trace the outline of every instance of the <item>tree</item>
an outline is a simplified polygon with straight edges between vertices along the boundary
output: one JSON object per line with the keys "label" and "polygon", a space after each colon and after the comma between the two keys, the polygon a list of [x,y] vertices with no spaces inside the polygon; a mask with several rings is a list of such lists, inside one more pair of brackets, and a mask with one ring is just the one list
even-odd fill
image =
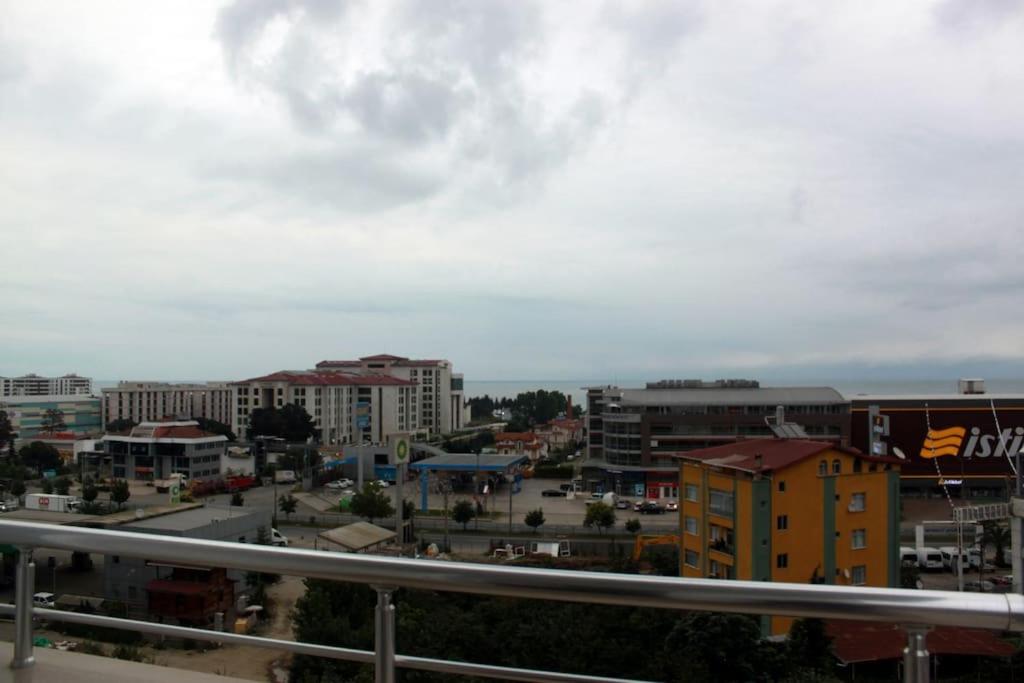
{"label": "tree", "polygon": [[355,493],[352,497],[349,509],[354,514],[365,518],[372,523],[374,519],[389,517],[396,513],[389,499],[375,482],[367,482],[361,491]]}
{"label": "tree", "polygon": [[130,497],[130,489],[127,481],[119,478],[112,483],[110,493],[110,500],[118,506],[120,510]]}
{"label": "tree", "polygon": [[54,481],[54,490],[57,495],[68,495],[71,483],[68,478],[63,476],[58,478]]}
{"label": "tree", "polygon": [[0,453],[2,453],[6,445],[13,442],[13,426],[6,411],[0,410]]}
{"label": "tree", "polygon": [[98,496],[99,492],[92,479],[87,477],[83,483],[81,496],[83,501],[87,504],[92,504]]}
{"label": "tree", "polygon": [[241,492],[235,491],[232,495],[230,502],[230,506],[235,506],[239,507],[244,506],[244,497]]}
{"label": "tree", "polygon": [[[835,661],[831,651],[832,638],[827,635],[824,622],[819,619],[808,618],[795,620],[791,627],[787,641],[787,647],[790,663],[805,673],[814,672],[818,674],[831,674]],[[799,678],[817,678],[818,676],[804,675]]]}
{"label": "tree", "polygon": [[466,531],[468,523],[476,516],[476,511],[472,503],[467,500],[460,500],[453,505],[452,512],[452,519],[457,523],[461,523]]}
{"label": "tree", "polygon": [[53,493],[54,489],[53,482],[49,479],[44,479],[42,482],[42,492],[48,495]]}
{"label": "tree", "polygon": [[[992,545],[995,550],[995,565],[1001,567],[1006,567],[1005,554],[1006,546],[1010,544],[1011,536],[1008,528],[1001,524],[995,521],[987,521],[982,523],[983,528],[982,541],[982,550],[988,545]],[[984,552],[982,552],[982,564],[984,566]]]}
{"label": "tree", "polygon": [[538,531],[536,530],[546,522],[542,508],[538,508],[527,513],[524,519],[525,524],[533,529],[535,534]]}
{"label": "tree", "polygon": [[26,487],[24,481],[21,479],[16,479],[12,481],[10,492],[11,490],[11,494],[18,498],[20,502],[22,496],[26,493]]}
{"label": "tree", "polygon": [[250,438],[258,435],[263,436],[274,436],[282,438],[289,442],[305,442],[311,437],[316,437],[317,430],[310,415],[301,406],[291,403],[284,406],[279,410],[273,407],[259,408],[252,411],[247,432]]}
{"label": "tree", "polygon": [[29,444],[22,447],[19,451],[19,456],[26,467],[34,468],[41,477],[44,470],[54,470],[58,468],[61,462],[60,454],[55,448],[40,441],[34,441]]}
{"label": "tree", "polygon": [[67,429],[63,411],[55,408],[50,408],[45,411],[40,423],[40,432],[53,433],[63,431]]}
{"label": "tree", "polygon": [[278,460],[276,466],[278,470],[292,470],[298,472],[304,472],[307,466],[314,469],[318,468],[322,463],[322,457],[316,448],[301,446],[289,447],[286,452],[278,456]]}
{"label": "tree", "polygon": [[108,423],[105,428],[106,432],[111,433],[128,432],[138,424],[131,420],[122,418],[114,420]]}
{"label": "tree", "polygon": [[631,518],[625,522],[625,527],[626,531],[635,535],[641,530],[641,524],[639,520],[634,518]]}
{"label": "tree", "polygon": [[298,502],[296,498],[290,494],[289,494],[278,499],[278,506],[281,512],[285,513],[287,519],[290,519],[290,515],[296,511]]}
{"label": "tree", "polygon": [[596,526],[601,534],[605,529],[610,528],[615,524],[616,518],[614,509],[610,506],[602,502],[596,502],[588,506],[583,524],[587,527],[591,527]]}
{"label": "tree", "polygon": [[237,441],[236,436],[229,426],[216,420],[200,417],[192,418],[197,422],[200,429],[218,435],[222,435],[227,437],[228,441]]}
{"label": "tree", "polygon": [[665,641],[674,659],[683,665],[687,673],[686,680],[709,681],[737,681],[776,680],[781,677],[769,675],[762,667],[761,656],[761,635],[758,623],[754,618],[744,615],[698,612],[690,612],[681,619]]}

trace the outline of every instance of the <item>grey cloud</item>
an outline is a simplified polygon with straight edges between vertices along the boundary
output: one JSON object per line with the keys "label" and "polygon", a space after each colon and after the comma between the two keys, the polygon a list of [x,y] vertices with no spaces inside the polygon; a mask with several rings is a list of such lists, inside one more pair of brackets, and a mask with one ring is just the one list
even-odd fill
{"label": "grey cloud", "polygon": [[952,33],[972,33],[978,30],[993,28],[1014,17],[1019,17],[1024,9],[1024,4],[1019,0],[946,0],[934,7],[934,16],[940,28]]}
{"label": "grey cloud", "polygon": [[682,40],[700,30],[705,20],[701,2],[691,2],[646,3],[628,8],[617,2],[610,2],[605,7],[604,18],[608,25],[621,36],[627,47],[627,58],[634,63],[629,78],[651,77],[651,70],[659,72],[671,61],[677,48]]}

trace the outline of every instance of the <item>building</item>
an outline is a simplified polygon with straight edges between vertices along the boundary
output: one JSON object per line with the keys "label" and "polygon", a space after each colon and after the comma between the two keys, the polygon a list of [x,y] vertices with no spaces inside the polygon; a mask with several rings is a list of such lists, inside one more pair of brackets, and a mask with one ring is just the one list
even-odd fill
{"label": "building", "polygon": [[534,428],[534,432],[546,445],[548,452],[576,448],[583,440],[583,420],[560,417],[552,420],[545,424]]}
{"label": "building", "polygon": [[931,498],[979,498],[1007,500],[1014,489],[1015,479],[1010,461],[1024,446],[1024,394],[987,394],[979,380],[961,381],[961,392],[935,395],[859,395],[851,397],[851,445],[867,452],[877,449],[903,460],[901,486],[904,496]]}
{"label": "building", "polygon": [[287,404],[297,404],[311,416],[319,434],[319,442],[327,444],[385,443],[389,434],[415,431],[419,428],[417,402],[419,385],[415,382],[388,375],[352,373],[337,371],[283,371],[234,383],[237,405],[232,428],[239,436],[246,433],[252,411],[261,408],[281,408]]}
{"label": "building", "polygon": [[721,380],[710,382],[695,380],[665,380],[648,384],[644,389],[625,389],[612,386],[587,388],[587,457],[582,473],[588,489],[653,498],[674,497],[676,485],[674,454],[705,448],[746,438],[769,438],[773,436],[772,423],[778,420],[781,405],[785,420],[799,424],[807,436],[841,446],[850,443],[850,403],[833,389],[826,387],[760,387],[759,382],[748,380]]}
{"label": "building", "polygon": [[103,439],[105,451],[111,458],[113,478],[148,481],[167,478],[174,473],[185,474],[192,482],[219,478],[221,474],[221,462],[225,453],[227,437],[203,431],[194,420],[143,422],[126,434],[107,433]]}
{"label": "building", "polygon": [[65,426],[55,431],[71,433],[78,436],[96,435],[102,433],[103,427],[100,399],[86,395],[26,395],[8,396],[0,398],[0,409],[6,412],[12,424],[15,439],[21,441],[32,440],[46,432],[50,411],[58,411]]}
{"label": "building", "polygon": [[[889,587],[900,586],[899,538],[900,518],[898,459],[871,456],[821,440],[751,439],[676,455],[682,500],[680,507],[680,574],[685,577]],[[787,632],[790,621],[776,618],[771,632]]]}
{"label": "building", "polygon": [[354,360],[320,361],[316,366],[317,371],[338,371],[371,375],[383,375],[413,382],[420,387],[415,397],[416,418],[419,429],[431,434],[446,434],[465,427],[463,374],[454,373],[451,361],[414,359],[385,354],[379,354]]}
{"label": "building", "polygon": [[33,373],[19,377],[0,377],[0,397],[21,396],[92,395],[92,379],[70,374],[59,377],[44,377]]}
{"label": "building", "polygon": [[534,432],[500,432],[495,435],[495,443],[494,447],[499,455],[525,455],[534,463],[547,454],[547,446]]}
{"label": "building", "polygon": [[231,385],[225,383],[177,384],[154,382],[120,381],[116,387],[102,389],[104,425],[116,420],[128,420],[136,423],[173,418],[204,418],[228,425],[232,423],[235,402]]}
{"label": "building", "polygon": [[[230,611],[238,606],[238,597],[247,591],[243,572],[213,568],[209,569],[156,563],[138,558],[108,556],[104,564],[104,597],[108,600],[126,603],[129,618],[141,618],[208,628],[213,626],[216,612],[225,612],[225,624],[234,618]],[[193,505],[165,511],[120,523],[116,529],[130,532],[255,544],[261,537],[270,538],[271,511],[267,509]]]}

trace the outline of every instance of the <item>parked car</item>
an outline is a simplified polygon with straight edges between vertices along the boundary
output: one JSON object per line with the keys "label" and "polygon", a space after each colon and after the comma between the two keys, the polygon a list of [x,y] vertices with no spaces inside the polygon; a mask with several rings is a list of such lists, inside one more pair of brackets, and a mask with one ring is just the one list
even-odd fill
{"label": "parked car", "polygon": [[596,491],[591,493],[590,497],[594,499],[600,500],[604,497],[604,493],[599,491]]}
{"label": "parked car", "polygon": [[1012,575],[1003,575],[1001,576],[994,576],[990,579],[994,585],[999,586],[1011,586],[1013,582],[1013,579]]}
{"label": "parked car", "polygon": [[621,499],[617,501],[615,506],[617,509],[628,510],[632,507],[632,504],[626,500]]}
{"label": "parked car", "polygon": [[40,592],[33,595],[33,605],[36,607],[52,609],[55,608],[55,594],[48,592]]}
{"label": "parked car", "polygon": [[337,481],[332,481],[325,484],[325,489],[336,490],[341,490],[350,487],[350,484],[343,483],[344,480],[335,480]]}
{"label": "parked car", "polygon": [[386,481],[382,479],[375,482],[379,488],[389,488],[390,484]]}
{"label": "parked car", "polygon": [[280,533],[276,528],[271,528],[271,544],[275,546],[283,547],[287,547],[289,544],[289,539],[285,536]]}
{"label": "parked car", "polygon": [[678,511],[679,507],[677,502],[671,501],[666,504],[666,510],[670,512]]}
{"label": "parked car", "polygon": [[8,512],[13,511],[19,509],[19,503],[15,500],[8,500],[4,501],[0,501],[0,512]]}
{"label": "parked car", "polygon": [[640,514],[662,514],[666,511],[663,507],[652,501],[646,501],[641,506],[639,510]]}
{"label": "parked car", "polygon": [[566,497],[566,491],[555,489],[547,489],[542,491],[541,495],[544,497]]}
{"label": "parked car", "polygon": [[983,592],[989,592],[993,590],[994,584],[988,580],[979,581],[975,580],[965,582],[964,587],[964,591]]}
{"label": "parked car", "polygon": [[341,484],[342,488],[349,488],[354,487],[355,483],[352,479],[348,478],[343,478],[336,481]]}
{"label": "parked car", "polygon": [[637,500],[633,505],[633,510],[637,512],[639,512],[643,506],[644,502],[643,500]]}

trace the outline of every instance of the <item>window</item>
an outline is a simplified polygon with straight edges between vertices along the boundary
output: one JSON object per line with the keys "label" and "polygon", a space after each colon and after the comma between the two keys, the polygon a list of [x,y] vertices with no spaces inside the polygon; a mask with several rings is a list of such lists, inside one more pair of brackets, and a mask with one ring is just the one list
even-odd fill
{"label": "window", "polygon": [[778,483],[778,491],[781,492],[785,492],[786,488],[786,484],[785,481],[780,480]]}
{"label": "window", "polygon": [[866,529],[855,529],[852,533],[852,549],[861,549],[866,548]]}
{"label": "window", "polygon": [[863,468],[863,462],[859,458],[855,458],[853,464],[853,472],[858,473],[862,472]]}
{"label": "window", "polygon": [[685,496],[685,500],[693,502],[698,502],[698,486],[691,484],[686,484],[684,488]]}
{"label": "window", "polygon": [[828,465],[826,460],[821,460],[819,463],[818,472],[819,476],[823,476],[827,475],[828,470],[827,469]]}
{"label": "window", "polygon": [[709,577],[712,578],[720,578],[719,571],[720,567],[718,562],[714,560],[710,560]]}
{"label": "window", "polygon": [[734,511],[734,497],[733,493],[714,489],[711,489],[709,493],[709,510],[711,513],[723,516],[732,516]]}
{"label": "window", "polygon": [[832,462],[832,474],[841,474],[841,461],[838,459],[834,459]]}
{"label": "window", "polygon": [[866,510],[866,493],[853,493],[851,499],[849,510],[851,512],[858,512]]}
{"label": "window", "polygon": [[788,554],[784,553],[776,555],[776,569],[783,569],[788,568]]}
{"label": "window", "polygon": [[858,565],[851,568],[851,583],[854,585],[866,585],[866,565]]}
{"label": "window", "polygon": [[691,550],[685,550],[684,557],[684,561],[687,566],[693,567],[697,567],[699,563],[699,553]]}
{"label": "window", "polygon": [[788,530],[788,515],[778,515],[777,518],[777,524],[776,526],[777,530]]}
{"label": "window", "polygon": [[697,535],[698,533],[698,523],[695,517],[686,516],[685,519],[685,531],[690,534]]}

